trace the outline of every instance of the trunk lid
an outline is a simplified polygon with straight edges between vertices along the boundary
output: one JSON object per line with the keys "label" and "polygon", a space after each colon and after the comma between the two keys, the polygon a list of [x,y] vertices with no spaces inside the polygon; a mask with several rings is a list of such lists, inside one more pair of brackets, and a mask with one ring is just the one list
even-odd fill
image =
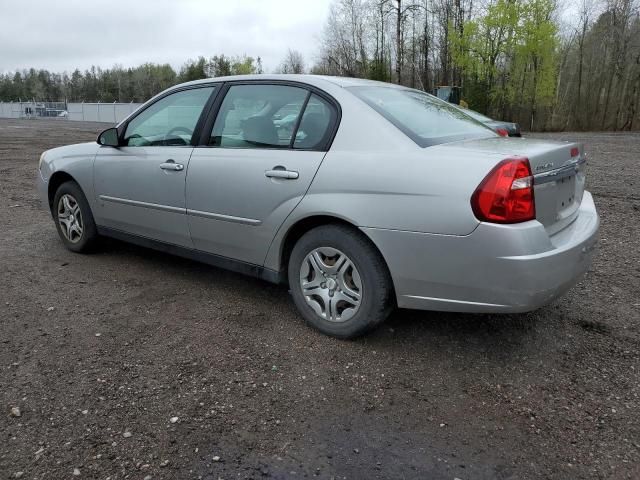
{"label": "trunk lid", "polygon": [[544,225],[550,235],[562,229],[575,219],[583,196],[585,181],[584,169],[586,161],[583,144],[578,143],[551,141],[539,139],[511,138],[488,138],[461,142],[457,145],[478,152],[499,154],[504,158],[519,156],[528,158],[534,178],[534,189],[536,213],[536,219]]}

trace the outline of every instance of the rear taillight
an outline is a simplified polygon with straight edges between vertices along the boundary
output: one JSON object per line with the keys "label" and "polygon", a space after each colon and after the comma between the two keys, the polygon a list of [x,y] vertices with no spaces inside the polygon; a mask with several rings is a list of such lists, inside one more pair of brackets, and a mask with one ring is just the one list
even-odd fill
{"label": "rear taillight", "polygon": [[503,128],[498,128],[495,130],[500,136],[504,137],[508,137],[509,135],[509,131]]}
{"label": "rear taillight", "polygon": [[574,157],[579,156],[579,149],[577,147],[573,147],[570,152],[571,157]]}
{"label": "rear taillight", "polygon": [[478,220],[495,223],[517,223],[535,219],[535,206],[533,184],[533,177],[528,159],[522,157],[506,158],[493,168],[476,189],[471,198],[471,205],[474,213]]}

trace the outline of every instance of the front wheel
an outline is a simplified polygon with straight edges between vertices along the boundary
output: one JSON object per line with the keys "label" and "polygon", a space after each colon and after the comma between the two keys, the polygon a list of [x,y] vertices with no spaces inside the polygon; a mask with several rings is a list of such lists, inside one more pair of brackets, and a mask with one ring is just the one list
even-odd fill
{"label": "front wheel", "polygon": [[290,288],[295,304],[302,315],[309,324],[326,334],[341,338],[354,338],[371,330],[387,318],[393,306],[393,292],[391,280],[385,263],[378,251],[362,233],[351,227],[339,225],[325,225],[313,229],[302,236],[293,248],[288,267],[288,275]]}
{"label": "front wheel", "polygon": [[59,186],[54,197],[52,208],[52,212],[60,238],[68,249],[75,252],[88,252],[94,247],[98,239],[98,235],[97,230],[91,210],[85,196],[76,182],[68,181]]}

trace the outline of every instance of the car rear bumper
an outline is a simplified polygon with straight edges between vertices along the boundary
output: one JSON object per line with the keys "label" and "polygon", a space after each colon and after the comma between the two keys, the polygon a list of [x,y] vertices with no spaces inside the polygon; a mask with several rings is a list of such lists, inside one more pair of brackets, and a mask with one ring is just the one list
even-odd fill
{"label": "car rear bumper", "polygon": [[525,312],[543,306],[564,293],[579,280],[589,267],[597,237],[599,220],[591,194],[585,191],[576,219],[564,229],[550,236],[540,222],[532,221],[514,225],[504,225],[481,223],[471,234],[464,236],[451,236],[368,228],[361,228],[379,248],[389,267],[394,283],[399,307],[430,310],[469,312]]}

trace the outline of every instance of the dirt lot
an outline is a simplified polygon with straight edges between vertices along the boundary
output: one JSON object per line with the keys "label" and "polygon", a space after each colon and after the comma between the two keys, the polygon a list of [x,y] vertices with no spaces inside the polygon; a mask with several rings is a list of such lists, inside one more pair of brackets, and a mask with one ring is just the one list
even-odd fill
{"label": "dirt lot", "polygon": [[358,341],[336,341],[307,328],[297,316],[286,288],[114,241],[107,242],[101,252],[84,257],[64,250],[48,213],[41,210],[33,184],[39,153],[54,146],[94,139],[102,125],[69,122],[0,120],[0,236],[0,478],[55,479],[72,478],[129,479],[308,478],[391,479],[640,478],[640,193],[640,134],[565,134],[552,137],[582,139],[589,151],[588,181],[602,218],[600,247],[589,275],[562,299],[534,313],[510,316],[468,315],[399,311],[379,330]]}

